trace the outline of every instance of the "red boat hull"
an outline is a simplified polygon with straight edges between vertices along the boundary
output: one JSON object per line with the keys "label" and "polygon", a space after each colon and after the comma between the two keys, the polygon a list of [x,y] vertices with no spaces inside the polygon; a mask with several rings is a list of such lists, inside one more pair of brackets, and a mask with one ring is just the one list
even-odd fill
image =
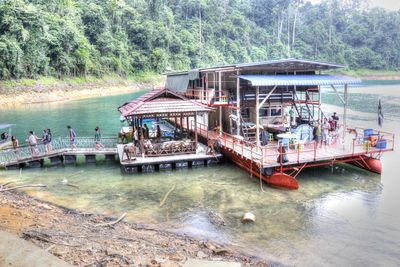
{"label": "red boat hull", "polygon": [[372,157],[363,156],[363,157],[353,162],[350,162],[350,164],[352,164],[356,166],[375,173],[380,174],[382,173],[382,163],[380,159],[370,158]]}
{"label": "red boat hull", "polygon": [[253,162],[232,152],[231,150],[222,147],[221,152],[231,160],[238,166],[253,175],[261,179],[269,185],[275,187],[292,190],[295,190],[299,188],[299,185],[297,180],[291,176],[284,173],[277,172],[270,176],[267,176],[261,172],[258,166]]}

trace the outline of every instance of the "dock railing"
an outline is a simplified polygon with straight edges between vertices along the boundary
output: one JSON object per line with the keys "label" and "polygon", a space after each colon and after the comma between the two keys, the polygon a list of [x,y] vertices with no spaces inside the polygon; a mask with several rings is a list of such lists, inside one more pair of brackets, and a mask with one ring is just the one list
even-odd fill
{"label": "dock railing", "polygon": [[188,90],[185,94],[186,97],[198,100],[200,103],[208,105],[228,105],[229,103],[229,99],[230,97],[228,91],[224,90],[221,91],[222,95],[218,95],[220,90],[216,89],[188,89]]}
{"label": "dock railing", "polygon": [[[331,133],[331,143],[325,144],[317,144],[314,140],[304,144],[300,143],[289,144],[285,151],[276,141],[265,146],[258,146],[255,144],[242,139],[242,137],[223,132],[219,134],[218,130],[209,130],[207,125],[197,122],[197,133],[208,139],[217,139],[220,145],[229,149],[240,157],[248,159],[261,166],[266,167],[282,167],[286,165],[301,164],[306,162],[309,163],[327,160],[348,158],[366,155],[373,157],[379,158],[381,153],[394,150],[395,134],[378,130],[373,130],[372,134],[376,136],[378,146],[369,146],[369,136],[364,136],[364,132],[365,128],[359,127],[347,127],[343,143],[342,129],[343,125],[339,125],[336,131]],[[191,121],[190,130],[194,132],[194,121]],[[353,133],[352,129],[356,129],[357,136]]]}
{"label": "dock railing", "polygon": [[17,149],[11,149],[13,148],[2,150],[0,152],[0,166],[5,166],[14,163],[24,162],[25,161],[60,155],[65,153],[74,151],[77,152],[88,153],[96,151],[116,151],[117,137],[111,135],[107,135],[102,138],[101,143],[105,147],[97,150],[94,137],[75,137],[75,143],[76,147],[73,151],[68,137],[57,137],[52,139],[51,146],[51,150],[47,151],[44,144],[40,143],[35,146],[30,146],[27,144],[20,145]]}
{"label": "dock railing", "polygon": [[340,134],[335,136],[336,140],[331,144],[318,144],[314,141],[304,144],[297,143],[291,144],[285,149],[278,143],[274,143],[263,146],[257,146],[256,144],[248,142],[237,136],[226,133],[222,133],[219,139],[222,145],[230,149],[235,153],[242,157],[249,159],[264,167],[273,166],[281,166],[295,164],[299,164],[307,162],[314,162],[326,160],[337,159],[366,155],[379,158],[382,152],[390,151],[394,151],[394,141],[395,135],[387,132],[375,130],[373,132],[377,137],[377,145],[373,146],[369,145],[369,136],[364,136],[364,128],[356,127],[358,131],[357,137],[352,138],[351,133],[346,134],[346,142],[342,143]]}

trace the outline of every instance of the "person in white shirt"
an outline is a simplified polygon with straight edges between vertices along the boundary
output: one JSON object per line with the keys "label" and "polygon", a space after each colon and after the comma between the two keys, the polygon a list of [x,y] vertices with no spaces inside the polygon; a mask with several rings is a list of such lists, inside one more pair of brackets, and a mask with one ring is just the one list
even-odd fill
{"label": "person in white shirt", "polygon": [[328,122],[327,118],[324,118],[324,120],[322,126],[322,141],[326,146],[327,144],[327,143],[329,135],[330,124]]}

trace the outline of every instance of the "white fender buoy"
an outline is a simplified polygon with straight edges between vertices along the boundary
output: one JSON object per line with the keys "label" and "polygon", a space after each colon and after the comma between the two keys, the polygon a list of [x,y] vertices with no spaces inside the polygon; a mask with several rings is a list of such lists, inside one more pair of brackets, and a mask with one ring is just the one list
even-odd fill
{"label": "white fender buoy", "polygon": [[255,222],[255,216],[254,214],[250,212],[246,212],[243,216],[241,220],[243,224],[244,223]]}

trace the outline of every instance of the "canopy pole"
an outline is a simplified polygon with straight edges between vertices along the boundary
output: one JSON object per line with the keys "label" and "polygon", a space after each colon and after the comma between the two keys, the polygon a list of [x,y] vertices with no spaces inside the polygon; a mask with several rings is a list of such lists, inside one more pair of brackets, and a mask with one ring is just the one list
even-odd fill
{"label": "canopy pole", "polygon": [[259,129],[259,86],[257,86],[256,89],[256,142],[257,146],[260,146],[260,142],[259,137],[260,136]]}
{"label": "canopy pole", "polygon": [[[222,84],[221,77],[222,73],[220,71],[219,74],[219,82],[218,80],[219,97],[218,102],[220,102],[222,97]],[[220,136],[222,136],[222,106],[220,106],[219,109],[219,124],[220,132]]]}
{"label": "canopy pole", "polygon": [[236,113],[237,119],[236,123],[237,129],[235,130],[237,130],[236,134],[239,135],[240,135],[241,119],[240,104],[241,106],[240,99],[240,81],[239,74],[240,74],[239,70],[237,70],[236,87],[236,106],[237,108]]}
{"label": "canopy pole", "polygon": [[343,121],[343,137],[342,135],[343,142],[343,146],[345,146],[345,137],[347,126],[347,115],[348,97],[348,86],[349,85],[345,84],[344,89],[344,98],[343,100],[344,104]]}
{"label": "canopy pole", "polygon": [[277,87],[277,86],[276,84],[273,88],[268,94],[262,101],[259,106],[260,109],[265,103],[268,99],[273,93],[276,89]]}
{"label": "canopy pole", "polygon": [[195,146],[197,150],[198,140],[197,125],[197,112],[195,112],[194,119],[194,126],[195,142]]}

